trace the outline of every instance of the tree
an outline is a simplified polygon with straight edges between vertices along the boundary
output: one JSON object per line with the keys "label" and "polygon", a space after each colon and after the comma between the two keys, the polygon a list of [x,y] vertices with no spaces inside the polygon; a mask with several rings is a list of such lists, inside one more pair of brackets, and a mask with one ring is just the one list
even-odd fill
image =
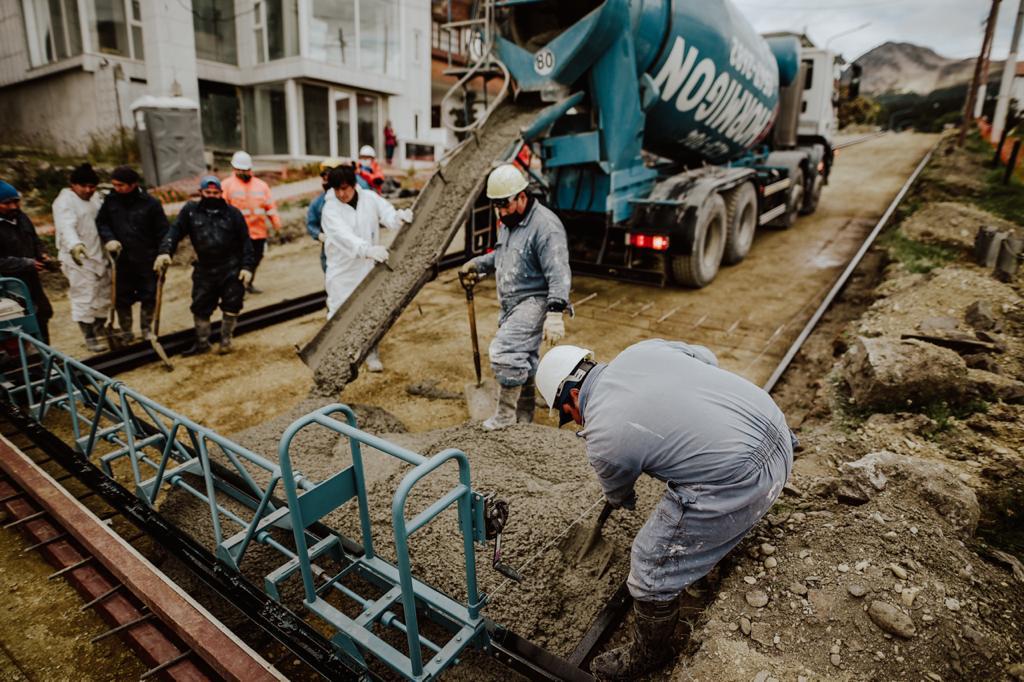
{"label": "tree", "polygon": [[877,122],[881,107],[876,101],[868,97],[861,95],[854,99],[841,101],[837,114],[840,129],[853,124],[873,124]]}

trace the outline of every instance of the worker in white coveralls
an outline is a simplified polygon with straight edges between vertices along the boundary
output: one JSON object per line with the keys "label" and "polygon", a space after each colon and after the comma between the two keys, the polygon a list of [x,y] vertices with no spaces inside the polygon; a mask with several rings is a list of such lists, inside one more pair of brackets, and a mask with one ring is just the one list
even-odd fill
{"label": "worker in white coveralls", "polygon": [[[328,317],[330,319],[377,263],[387,263],[389,255],[388,249],[380,244],[380,226],[398,231],[403,223],[412,223],[413,215],[411,209],[396,210],[389,202],[375,192],[357,187],[355,172],[351,165],[330,170],[321,220],[321,231],[318,237],[324,244],[326,259],[325,287],[327,294]],[[367,357],[366,366],[370,372],[384,371],[376,345]]]}
{"label": "worker in white coveralls", "polygon": [[102,205],[102,197],[96,193],[99,178],[91,166],[87,162],[72,170],[69,179],[70,186],[62,189],[52,205],[59,262],[68,281],[72,320],[78,323],[90,352],[101,352],[108,349],[100,340],[109,310],[111,280],[106,256],[96,226],[96,216]]}
{"label": "worker in white coveralls", "polygon": [[656,339],[633,344],[607,364],[593,362],[590,350],[568,345],[552,348],[540,362],[536,385],[547,404],[558,411],[561,425],[575,420],[586,443],[587,455],[611,507],[635,508],[634,482],[644,473],[667,483],[665,493],[633,541],[628,586],[634,601],[633,641],[596,658],[590,667],[600,680],[631,680],[663,665],[674,656],[671,645],[679,614],[678,597],[684,589],[710,572],[773,505],[791,472],[796,439],[788,427],[784,415],[765,391],[735,374],[719,368],[714,353],[701,346]]}
{"label": "worker in white coveralls", "polygon": [[568,298],[572,281],[565,229],[558,217],[526,192],[528,181],[513,164],[504,164],[493,170],[488,178],[486,192],[500,220],[494,251],[469,260],[462,268],[463,272],[484,275],[495,272],[500,309],[499,328],[489,347],[490,362],[501,388],[495,414],[483,422],[484,429],[492,430],[506,427],[519,422],[532,422],[535,405],[535,377],[542,340],[554,345],[565,336],[563,314],[569,307]]}

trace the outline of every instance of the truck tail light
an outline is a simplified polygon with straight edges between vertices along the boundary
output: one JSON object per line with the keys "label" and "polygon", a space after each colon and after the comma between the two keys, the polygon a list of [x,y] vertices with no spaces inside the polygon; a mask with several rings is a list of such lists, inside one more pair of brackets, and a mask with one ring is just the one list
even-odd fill
{"label": "truck tail light", "polygon": [[634,233],[625,235],[626,246],[630,246],[658,251],[664,251],[668,250],[670,241],[668,236],[662,235],[652,235],[646,234]]}

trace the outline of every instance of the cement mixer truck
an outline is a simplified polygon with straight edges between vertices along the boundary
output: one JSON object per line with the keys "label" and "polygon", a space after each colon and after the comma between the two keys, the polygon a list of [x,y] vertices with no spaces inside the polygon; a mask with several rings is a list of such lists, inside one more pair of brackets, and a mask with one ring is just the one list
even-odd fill
{"label": "cement mixer truck", "polygon": [[[815,211],[832,167],[837,75],[834,56],[791,35],[759,36],[730,0],[486,0],[478,5],[482,16],[460,24],[475,27],[477,61],[459,72],[461,85],[478,76],[504,75],[507,89],[517,100],[536,97],[547,105],[521,134],[540,162],[524,163],[547,203],[561,215],[569,233],[574,271],[662,285],[672,282],[695,289],[711,283],[722,265],[738,264],[749,252],[758,227],[790,227],[800,214]],[[487,247],[477,226],[475,240],[466,239],[470,251]]]}

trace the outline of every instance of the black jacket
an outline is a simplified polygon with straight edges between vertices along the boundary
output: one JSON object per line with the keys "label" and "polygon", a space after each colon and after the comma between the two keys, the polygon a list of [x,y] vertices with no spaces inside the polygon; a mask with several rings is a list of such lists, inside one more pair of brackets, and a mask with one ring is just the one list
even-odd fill
{"label": "black jacket", "polygon": [[29,217],[19,210],[12,219],[0,217],[0,275],[21,279],[28,286],[30,295],[35,305],[38,319],[44,324],[52,315],[52,309],[35,268],[35,261],[44,257],[44,252],[42,244]]}
{"label": "black jacket", "polygon": [[223,201],[193,201],[186,204],[160,244],[159,252],[163,254],[173,254],[182,238],[189,237],[197,256],[196,268],[202,270],[255,269],[256,259],[245,218],[240,211]]}
{"label": "black jacket", "polygon": [[123,250],[118,260],[118,266],[126,265],[139,270],[151,268],[159,249],[160,244],[169,229],[168,221],[160,202],[140,188],[128,194],[109,193],[97,215],[96,222],[98,231],[104,243],[115,239],[122,244]]}

